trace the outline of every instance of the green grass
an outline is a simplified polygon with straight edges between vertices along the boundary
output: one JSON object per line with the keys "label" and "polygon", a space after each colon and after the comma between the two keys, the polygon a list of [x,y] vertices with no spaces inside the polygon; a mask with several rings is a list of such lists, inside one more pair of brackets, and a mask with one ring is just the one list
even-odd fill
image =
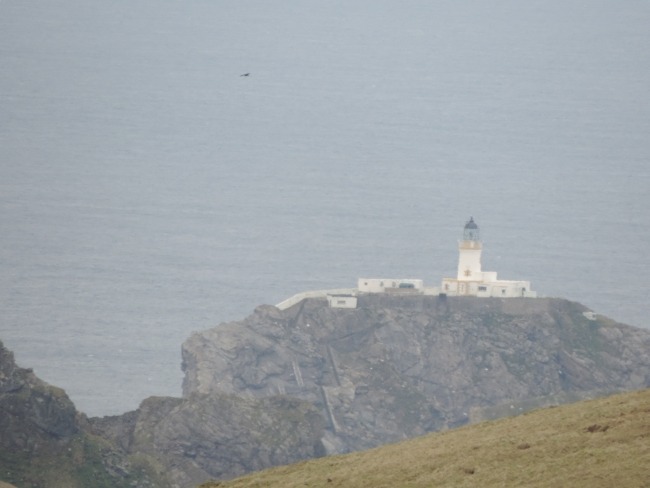
{"label": "green grass", "polygon": [[[34,452],[0,449],[0,480],[14,484],[19,487],[42,488],[128,488],[147,474],[152,479],[157,479],[150,462],[135,458],[129,459],[132,475],[119,479],[110,474],[103,463],[103,457],[109,455],[110,447],[101,439],[86,435],[80,434],[64,441],[48,443],[43,441],[41,448]],[[126,456],[122,463],[127,461]],[[160,486],[165,485],[161,481]]]}
{"label": "green grass", "polygon": [[557,407],[543,409],[516,417],[483,423],[434,434],[363,452],[322,458],[293,465],[274,468],[230,481],[206,483],[201,488],[306,487],[406,487],[477,487],[488,488],[521,486],[543,488],[556,488],[560,486],[592,488],[650,487],[650,389]]}

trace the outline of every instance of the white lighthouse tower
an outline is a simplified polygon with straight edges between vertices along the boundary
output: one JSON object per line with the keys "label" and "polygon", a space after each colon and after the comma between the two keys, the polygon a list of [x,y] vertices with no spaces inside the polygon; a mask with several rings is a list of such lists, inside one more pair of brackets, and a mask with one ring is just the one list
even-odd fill
{"label": "white lighthouse tower", "polygon": [[480,240],[479,228],[471,216],[470,219],[465,225],[463,234],[463,238],[459,243],[459,257],[457,277],[459,281],[482,281],[481,260],[482,244]]}
{"label": "white lighthouse tower", "polygon": [[456,278],[443,278],[441,292],[453,296],[499,297],[503,298],[522,297],[536,297],[536,292],[531,290],[530,282],[517,280],[498,280],[496,271],[482,271],[481,264],[482,245],[478,226],[472,217],[465,224],[462,239],[459,243],[459,256],[457,274]]}

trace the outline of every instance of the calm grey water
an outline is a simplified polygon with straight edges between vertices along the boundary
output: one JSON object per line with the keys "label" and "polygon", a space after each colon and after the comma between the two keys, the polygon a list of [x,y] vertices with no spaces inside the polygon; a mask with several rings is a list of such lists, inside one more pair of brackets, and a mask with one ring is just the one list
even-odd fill
{"label": "calm grey water", "polygon": [[529,279],[541,295],[569,297],[622,322],[649,328],[648,307],[650,220],[650,3],[639,0],[450,1],[235,0],[0,0],[0,339],[42,378],[65,388],[80,409],[92,415],[116,414],[136,407],[147,395],[180,395],[180,345],[190,333],[247,316],[259,303],[275,303],[302,290],[354,286],[358,276],[400,276],[421,278],[431,285],[456,272],[456,243],[466,219],[472,214],[480,225],[485,244],[483,265],[505,279]]}

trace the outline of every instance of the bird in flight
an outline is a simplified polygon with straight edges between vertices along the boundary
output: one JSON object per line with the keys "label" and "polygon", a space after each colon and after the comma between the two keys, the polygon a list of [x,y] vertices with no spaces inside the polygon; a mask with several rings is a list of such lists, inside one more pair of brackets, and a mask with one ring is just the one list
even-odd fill
{"label": "bird in flight", "polygon": [[245,74],[241,74],[240,77],[246,77],[250,76],[250,73],[243,73]]}

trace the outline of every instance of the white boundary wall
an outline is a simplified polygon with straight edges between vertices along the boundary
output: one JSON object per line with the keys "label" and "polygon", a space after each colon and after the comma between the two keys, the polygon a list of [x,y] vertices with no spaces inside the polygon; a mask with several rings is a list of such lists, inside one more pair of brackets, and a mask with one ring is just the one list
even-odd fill
{"label": "white boundary wall", "polygon": [[276,308],[283,310],[287,309],[305,299],[306,298],[327,298],[328,295],[352,295],[358,291],[354,288],[347,288],[341,289],[318,290],[299,293],[283,301],[276,305]]}

